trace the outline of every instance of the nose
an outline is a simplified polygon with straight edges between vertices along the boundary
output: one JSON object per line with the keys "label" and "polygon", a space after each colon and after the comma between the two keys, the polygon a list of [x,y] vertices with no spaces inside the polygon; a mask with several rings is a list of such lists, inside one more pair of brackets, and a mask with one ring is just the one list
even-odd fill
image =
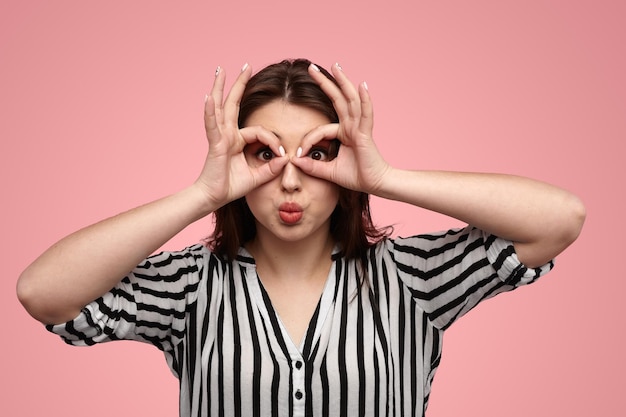
{"label": "nose", "polygon": [[284,167],[281,178],[281,186],[284,190],[288,192],[293,192],[301,189],[301,176],[302,174],[298,168],[289,161],[285,167]]}

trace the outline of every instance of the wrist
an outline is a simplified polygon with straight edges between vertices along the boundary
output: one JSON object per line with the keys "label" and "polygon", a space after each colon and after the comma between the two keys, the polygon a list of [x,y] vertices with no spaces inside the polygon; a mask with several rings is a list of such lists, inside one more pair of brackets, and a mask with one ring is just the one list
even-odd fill
{"label": "wrist", "polygon": [[380,174],[379,180],[369,193],[378,197],[393,200],[398,200],[398,190],[402,189],[404,180],[404,175],[406,175],[406,171],[400,170],[388,165],[381,176]]}
{"label": "wrist", "polygon": [[181,199],[181,204],[190,210],[190,218],[194,221],[198,220],[210,214],[219,208],[222,204],[216,203],[200,184],[194,182],[193,184],[177,193],[177,197]]}

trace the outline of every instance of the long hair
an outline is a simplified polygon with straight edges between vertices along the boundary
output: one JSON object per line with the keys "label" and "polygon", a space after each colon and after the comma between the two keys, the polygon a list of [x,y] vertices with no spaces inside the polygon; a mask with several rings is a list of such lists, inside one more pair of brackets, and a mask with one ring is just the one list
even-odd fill
{"label": "long hair", "polygon": [[[241,100],[238,123],[240,128],[244,127],[247,120],[254,111],[275,100],[282,100],[287,103],[301,106],[318,111],[329,119],[331,123],[338,123],[338,116],[330,99],[310,76],[307,70],[312,61],[304,59],[283,61],[266,67],[256,74],[248,81]],[[348,259],[364,260],[367,250],[376,243],[388,235],[391,228],[377,229],[372,222],[368,194],[347,189],[340,187],[338,203],[330,217],[330,233],[341,249],[341,255]],[[223,206],[214,212],[215,226],[214,231],[209,240],[209,245],[213,252],[230,260],[235,259],[240,246],[253,239],[257,233],[255,219],[243,197]],[[323,68],[318,66],[325,76],[337,84],[331,74]]]}

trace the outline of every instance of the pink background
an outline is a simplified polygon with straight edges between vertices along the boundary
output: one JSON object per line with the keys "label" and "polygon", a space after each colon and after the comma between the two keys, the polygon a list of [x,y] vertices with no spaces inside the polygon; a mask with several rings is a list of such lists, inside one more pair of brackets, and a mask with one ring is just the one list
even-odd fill
{"label": "pink background", "polygon": [[[622,263],[625,170],[621,143],[626,139],[626,9],[623,1],[336,1],[324,0],[301,2],[284,0],[200,2],[113,1],[109,2],[1,0],[0,9],[0,180],[2,184],[2,262],[5,271],[0,282],[2,383],[0,414],[4,416],[44,416],[177,415],[177,385],[159,351],[146,345],[126,342],[74,349],[47,332],[21,309],[14,294],[15,282],[21,270],[54,241],[84,225],[180,189],[196,177],[206,152],[202,121],[202,102],[218,64],[232,77],[246,61],[256,69],[286,57],[307,57],[327,67],[338,60],[354,82],[367,80],[375,104],[377,144],[390,162],[401,167],[506,172],[542,179],[572,190],[585,201],[589,216],[581,238],[558,259],[555,271],[535,286],[487,302],[448,331],[442,365],[435,382],[428,416],[625,416],[624,299],[626,280]],[[456,221],[406,206],[376,200],[373,207],[378,224],[395,223],[397,234],[432,231],[457,225]],[[165,247],[176,250],[207,235],[211,224],[207,218],[183,232]]]}

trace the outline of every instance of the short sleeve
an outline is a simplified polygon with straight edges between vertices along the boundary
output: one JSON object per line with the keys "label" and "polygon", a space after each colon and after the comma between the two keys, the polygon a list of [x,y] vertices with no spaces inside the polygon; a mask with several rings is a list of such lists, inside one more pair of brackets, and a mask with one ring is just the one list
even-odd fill
{"label": "short sleeve", "polygon": [[528,268],[519,261],[512,242],[489,234],[477,228],[469,226],[462,229],[453,229],[439,233],[397,239],[393,240],[393,256],[398,272],[399,277],[418,304],[425,312],[435,327],[445,329],[482,301],[503,292],[512,290],[522,285],[530,284],[552,269],[553,261],[538,268]]}
{"label": "short sleeve", "polygon": [[147,258],[113,288],[101,297],[85,306],[77,317],[67,323],[45,326],[48,330],[60,336],[66,343],[79,346],[86,346],[114,340],[134,340],[150,343],[162,350],[169,350],[182,339],[185,328],[185,316],[189,305],[195,302],[200,287],[206,275],[206,259],[210,254],[203,245],[199,244],[177,252],[163,252]]}
{"label": "short sleeve", "polygon": [[513,243],[504,239],[491,235],[484,234],[485,244],[487,252],[487,258],[496,271],[501,280],[514,287],[518,287],[522,285],[530,284],[551,270],[554,266],[554,262],[551,261],[537,268],[529,268],[520,262],[515,251]]}

